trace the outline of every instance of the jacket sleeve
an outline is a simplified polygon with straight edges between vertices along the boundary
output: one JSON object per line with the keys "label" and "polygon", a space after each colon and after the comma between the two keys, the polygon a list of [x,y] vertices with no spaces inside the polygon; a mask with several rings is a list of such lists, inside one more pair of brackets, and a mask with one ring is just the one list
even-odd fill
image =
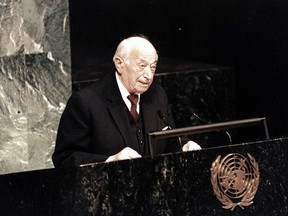
{"label": "jacket sleeve", "polygon": [[91,128],[91,121],[89,107],[89,101],[82,96],[77,92],[72,94],[68,101],[65,109],[61,117],[57,134],[56,141],[55,150],[52,156],[52,159],[55,167],[63,167],[76,166],[81,164],[90,163],[101,161],[105,161],[109,156],[90,153],[89,148],[91,142],[90,138]]}

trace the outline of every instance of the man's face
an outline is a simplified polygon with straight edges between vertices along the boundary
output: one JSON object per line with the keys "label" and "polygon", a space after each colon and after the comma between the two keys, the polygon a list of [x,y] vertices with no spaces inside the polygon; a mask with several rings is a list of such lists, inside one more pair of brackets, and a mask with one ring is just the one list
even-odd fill
{"label": "man's face", "polygon": [[122,59],[122,65],[120,73],[120,79],[130,94],[140,94],[144,92],[149,88],[153,81],[153,79],[156,69],[158,58],[158,56],[154,48],[150,47],[140,47],[132,50],[131,51],[128,56],[125,60]]}

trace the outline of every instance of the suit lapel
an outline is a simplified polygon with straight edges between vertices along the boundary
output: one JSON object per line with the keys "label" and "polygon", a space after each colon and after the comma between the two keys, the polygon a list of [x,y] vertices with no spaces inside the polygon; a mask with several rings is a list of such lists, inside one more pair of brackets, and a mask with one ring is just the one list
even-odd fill
{"label": "suit lapel", "polygon": [[149,95],[143,95],[143,97],[141,99],[141,109],[142,115],[146,118],[143,118],[143,122],[145,130],[146,134],[147,133],[158,130],[157,129],[157,111],[155,106],[149,98]]}
{"label": "suit lapel", "polygon": [[107,89],[107,98],[109,102],[108,107],[108,109],[123,138],[125,143],[126,143],[126,146],[131,146],[132,142],[130,135],[130,125],[129,120],[127,117],[127,108],[121,96],[115,77],[115,74],[111,74],[113,75],[110,75],[110,79],[108,76]]}
{"label": "suit lapel", "polygon": [[[157,109],[155,105],[156,104],[152,102],[152,97],[149,93],[145,92],[141,98],[141,111],[144,117],[143,120],[144,132],[147,134],[150,132],[157,131],[157,117],[158,119],[157,113]],[[155,147],[148,145],[150,146],[147,146],[146,154],[149,155],[154,155],[154,153]],[[148,142],[147,138],[148,138],[146,135],[146,143],[147,142]]]}
{"label": "suit lapel", "polygon": [[124,105],[126,104],[118,103],[111,103],[108,107],[109,110],[124,140],[127,146],[131,146],[132,142],[132,141],[130,137],[130,124],[128,118],[126,117],[127,115],[127,107]]}

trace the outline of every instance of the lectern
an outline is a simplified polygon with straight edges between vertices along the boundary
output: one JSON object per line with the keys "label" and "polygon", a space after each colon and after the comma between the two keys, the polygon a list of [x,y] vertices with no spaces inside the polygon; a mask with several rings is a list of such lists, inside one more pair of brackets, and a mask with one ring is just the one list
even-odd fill
{"label": "lectern", "polygon": [[79,167],[43,170],[9,174],[0,176],[0,208],[1,216],[12,215],[30,216],[74,215],[80,216],[99,215],[207,215],[246,215],[250,216],[261,215],[288,215],[288,138],[278,139],[211,148],[185,153],[181,152],[138,159],[105,163],[91,164]]}

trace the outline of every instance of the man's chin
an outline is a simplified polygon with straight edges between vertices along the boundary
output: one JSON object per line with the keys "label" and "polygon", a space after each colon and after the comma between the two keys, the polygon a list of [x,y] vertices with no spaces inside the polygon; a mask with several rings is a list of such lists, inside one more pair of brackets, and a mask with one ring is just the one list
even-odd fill
{"label": "man's chin", "polygon": [[143,88],[138,88],[136,89],[136,93],[141,94],[147,91],[149,87],[147,88],[145,88],[141,87]]}
{"label": "man's chin", "polygon": [[147,83],[147,84],[139,82],[140,83],[136,83],[138,84],[134,87],[135,93],[141,94],[148,90],[151,84],[152,83]]}

